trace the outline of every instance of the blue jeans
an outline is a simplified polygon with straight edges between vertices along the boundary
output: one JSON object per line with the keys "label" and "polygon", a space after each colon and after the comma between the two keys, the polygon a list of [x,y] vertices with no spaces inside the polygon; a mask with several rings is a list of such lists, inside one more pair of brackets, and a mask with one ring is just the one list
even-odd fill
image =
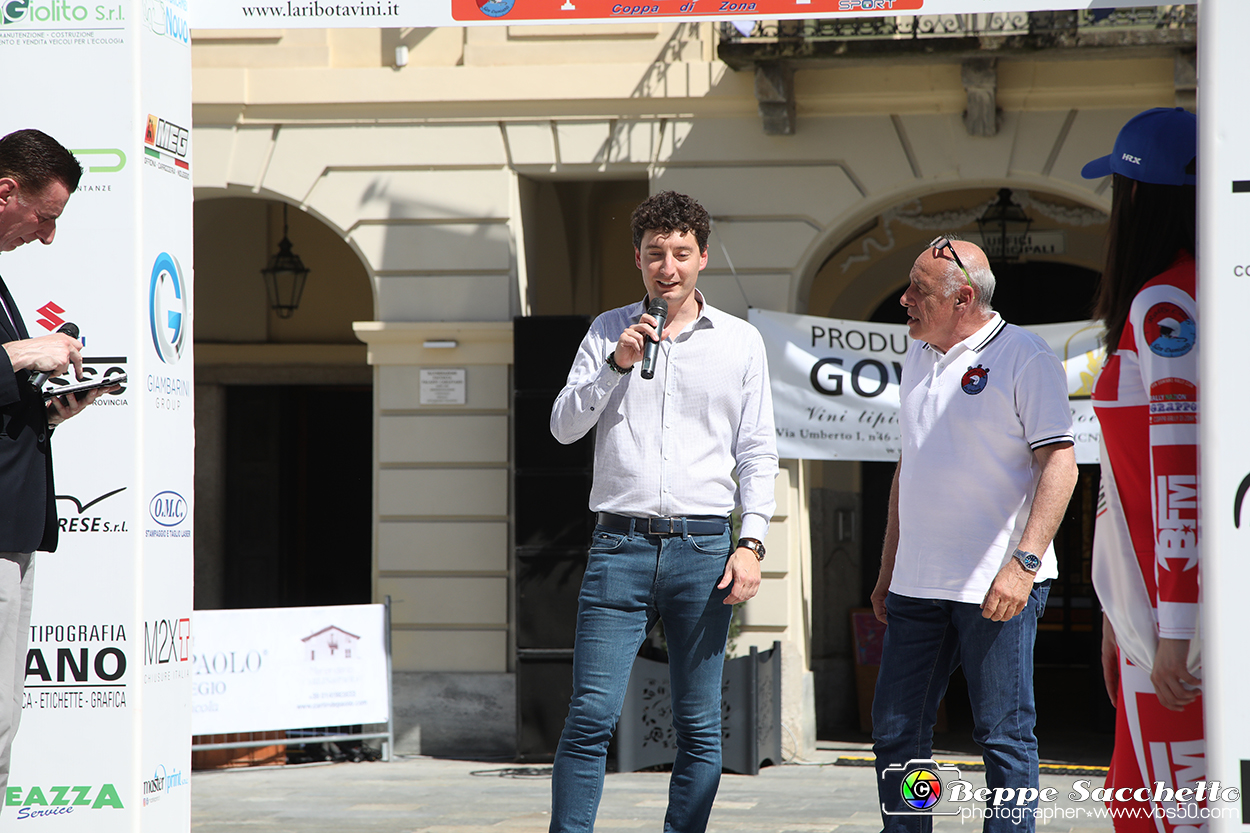
{"label": "blue jeans", "polygon": [[721,775],[721,691],[724,654],[732,607],[723,603],[729,589],[718,590],[730,550],[729,529],[721,534],[662,537],[614,531],[600,526],[595,530],[580,595],[573,668],[573,696],[553,767],[551,831],[592,831],[602,789],[608,743],[620,714],[634,658],[648,631],[662,618],[670,660],[673,719],[677,752],[672,771],[664,830],[682,833],[704,832]]}
{"label": "blue jeans", "polygon": [[[931,757],[933,731],[938,708],[952,672],[962,664],[968,685],[976,742],[982,747],[987,787],[1037,788],[1039,775],[1033,683],[1033,653],[1038,621],[1044,610],[1050,581],[1035,584],[1024,611],[1005,623],[983,618],[978,604],[913,598],[890,593],[887,598],[887,626],[872,712],[874,747],[884,830],[888,833],[928,833],[932,828],[932,815],[923,812],[895,815],[886,812],[909,811],[900,794],[901,772],[885,773],[888,767]],[[1014,815],[987,813],[983,829],[989,833],[1035,829],[1033,812],[1022,812],[1013,801],[1007,810],[1015,810]],[[931,809],[940,811],[953,809],[941,803]],[[1036,800],[1024,806],[1036,809]]]}

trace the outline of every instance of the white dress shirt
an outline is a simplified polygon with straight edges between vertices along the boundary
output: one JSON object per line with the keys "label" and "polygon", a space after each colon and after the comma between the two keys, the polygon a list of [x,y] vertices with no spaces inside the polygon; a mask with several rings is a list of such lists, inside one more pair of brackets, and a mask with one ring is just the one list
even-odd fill
{"label": "white dress shirt", "polygon": [[774,486],[778,465],[769,377],[762,338],[751,324],[708,305],[699,294],[701,314],[675,337],[661,341],[654,379],[642,379],[637,368],[623,376],[607,366],[606,356],[614,351],[620,334],[646,311],[642,302],[605,312],[594,321],[579,348],[565,386],[553,405],[550,428],[557,441],[569,445],[598,425],[589,509],[636,517],[712,515],[727,517],[737,504],[742,510],[741,536],[764,540],[776,504]]}

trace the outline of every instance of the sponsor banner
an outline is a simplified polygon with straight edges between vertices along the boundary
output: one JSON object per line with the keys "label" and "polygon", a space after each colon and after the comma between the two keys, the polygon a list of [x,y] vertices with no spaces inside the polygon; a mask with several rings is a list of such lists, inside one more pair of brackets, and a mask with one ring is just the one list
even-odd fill
{"label": "sponsor banner", "polygon": [[141,783],[134,784],[134,801],[145,831],[190,829],[190,793],[183,780],[190,769],[192,594],[193,577],[194,443],[192,324],[192,173],[195,169],[195,148],[191,138],[190,44],[187,0],[135,0],[139,62],[142,67],[131,137],[135,151],[135,173],[142,198],[142,228],[133,283],[139,368],[131,375],[137,409],[141,412],[140,471],[136,538],[143,568],[139,610],[143,640],[141,692],[143,705],[142,726],[135,751]]}
{"label": "sponsor banner", "polygon": [[[141,573],[136,545],[142,516],[138,480],[136,411],[133,384],[125,389],[99,398],[95,405],[57,429],[53,442],[56,506],[61,530],[56,554],[35,554],[35,594],[26,655],[22,723],[13,748],[12,771],[0,813],[0,827],[108,832],[134,829],[140,787],[133,775],[140,681],[137,580]],[[130,6],[41,2],[3,2],[0,12],[0,63],[7,77],[36,77],[59,93],[52,99],[32,99],[0,131],[36,126],[75,151],[85,173],[58,221],[56,239],[51,246],[28,245],[4,254],[0,266],[31,336],[42,336],[69,322],[76,324],[84,341],[84,372],[91,377],[121,369],[133,375],[138,337],[134,245],[139,207],[134,136],[127,105],[133,80],[130,64],[136,38],[128,19]],[[48,755],[48,749],[77,749],[72,756]]]}
{"label": "sponsor banner", "polygon": [[190,11],[192,28],[428,27],[501,24],[610,22],[642,19],[678,21],[733,19],[781,19],[1020,12],[1059,9],[1111,8],[1128,4],[1111,0],[905,0],[630,0],[621,3],[614,0],[267,0],[218,0],[194,3]]}
{"label": "sponsor banner", "polygon": [[[764,339],[770,370],[779,453],[782,458],[878,461],[897,461],[900,447],[898,420],[900,378],[910,339],[906,326],[804,316],[754,309],[748,315]],[[1090,321],[1028,327],[1051,346],[1065,366],[1074,421],[1077,460],[1081,463],[1098,462],[1099,429],[1089,397],[1103,354],[1098,338],[1101,328]]]}
{"label": "sponsor banner", "polygon": [[[58,95],[30,100],[0,131],[36,126],[74,151],[85,171],[78,190],[70,197],[51,246],[27,246],[3,255],[3,274],[32,336],[44,335],[71,321],[81,331],[86,376],[125,372],[129,381],[57,430],[52,442],[60,536],[56,554],[36,554],[35,594],[25,667],[26,697],[0,824],[71,831],[186,830],[190,828],[189,790],[181,788],[190,767],[190,620],[192,601],[193,444],[190,342],[193,147],[185,130],[190,124],[189,37],[171,37],[168,12],[186,17],[177,3],[136,0],[81,6],[59,0],[6,0],[0,4],[0,65],[9,77],[37,77]],[[48,749],[75,749],[71,756],[47,754]],[[159,10],[167,31],[151,24]]]}
{"label": "sponsor banner", "polygon": [[192,662],[193,698],[192,733],[201,735],[387,722],[389,707],[384,605],[352,605],[345,606],[205,611],[196,611],[191,619],[195,634]]}

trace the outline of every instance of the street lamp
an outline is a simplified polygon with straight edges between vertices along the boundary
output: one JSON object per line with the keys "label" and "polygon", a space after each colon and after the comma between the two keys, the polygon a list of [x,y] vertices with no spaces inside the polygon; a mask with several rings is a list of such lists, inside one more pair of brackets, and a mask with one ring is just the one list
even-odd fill
{"label": "street lamp", "polygon": [[1027,244],[1029,230],[1032,221],[1021,206],[1013,202],[1011,189],[1003,188],[998,191],[998,200],[989,206],[977,221],[984,250],[991,261],[1013,261],[1019,258],[1022,247]]}
{"label": "street lamp", "polygon": [[299,305],[309,270],[302,262],[299,256],[292,251],[292,245],[288,236],[288,206],[283,204],[284,233],[277,253],[273,255],[264,269],[260,270],[265,281],[270,306],[280,318],[289,318]]}

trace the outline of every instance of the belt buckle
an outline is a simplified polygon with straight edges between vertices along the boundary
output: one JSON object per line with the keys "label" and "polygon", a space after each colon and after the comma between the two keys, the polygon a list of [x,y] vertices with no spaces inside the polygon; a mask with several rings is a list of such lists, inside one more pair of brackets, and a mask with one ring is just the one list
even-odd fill
{"label": "belt buckle", "polygon": [[[656,517],[648,519],[648,529],[650,533],[656,535],[672,535],[678,533],[674,528],[674,518],[670,516],[664,517]],[[668,529],[657,528],[657,521],[662,527],[666,525]]]}

